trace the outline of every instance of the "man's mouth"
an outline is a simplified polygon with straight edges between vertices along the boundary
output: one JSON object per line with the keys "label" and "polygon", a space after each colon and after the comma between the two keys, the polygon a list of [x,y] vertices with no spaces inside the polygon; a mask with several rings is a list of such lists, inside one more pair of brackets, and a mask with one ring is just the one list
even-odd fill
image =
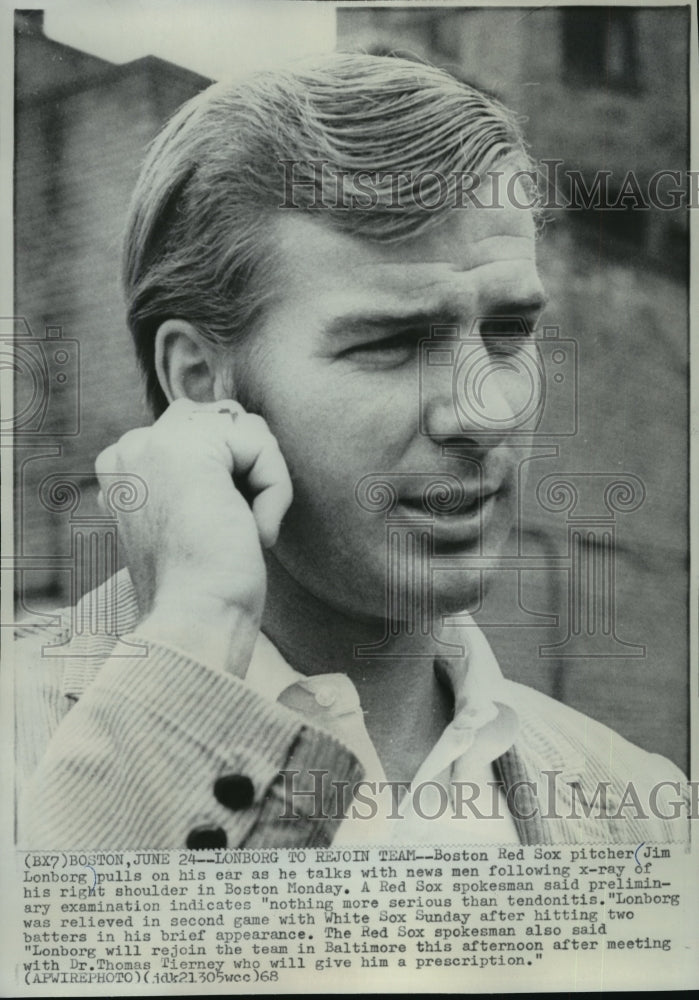
{"label": "man's mouth", "polygon": [[490,486],[477,490],[465,490],[462,496],[451,502],[447,500],[442,502],[439,497],[425,495],[400,498],[399,502],[401,506],[422,514],[441,519],[465,518],[476,517],[486,506],[488,501],[496,497],[500,490],[501,486]]}
{"label": "man's mouth", "polygon": [[437,551],[445,551],[466,546],[471,547],[478,544],[493,516],[497,502],[503,492],[503,486],[494,484],[475,490],[465,487],[463,495],[454,498],[453,502],[435,503],[433,498],[426,500],[425,496],[409,496],[401,498],[399,504],[406,516],[413,515],[431,526]]}

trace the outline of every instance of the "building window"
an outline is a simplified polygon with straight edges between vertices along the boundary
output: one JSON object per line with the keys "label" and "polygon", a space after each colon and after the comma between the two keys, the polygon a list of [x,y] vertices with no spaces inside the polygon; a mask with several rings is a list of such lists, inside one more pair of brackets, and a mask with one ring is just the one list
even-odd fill
{"label": "building window", "polygon": [[638,50],[634,9],[619,7],[575,7],[561,9],[562,28],[563,76],[574,86],[638,90]]}

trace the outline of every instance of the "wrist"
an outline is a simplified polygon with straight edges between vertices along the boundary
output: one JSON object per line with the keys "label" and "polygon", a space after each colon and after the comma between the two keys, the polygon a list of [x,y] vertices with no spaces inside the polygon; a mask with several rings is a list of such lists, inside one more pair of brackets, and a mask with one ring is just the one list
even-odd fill
{"label": "wrist", "polygon": [[159,595],[151,610],[138,627],[138,636],[175,647],[193,659],[213,669],[229,673],[240,678],[245,677],[259,631],[260,617],[249,610],[229,602],[214,600],[202,600],[198,597],[190,599],[190,595],[179,593],[175,595]]}

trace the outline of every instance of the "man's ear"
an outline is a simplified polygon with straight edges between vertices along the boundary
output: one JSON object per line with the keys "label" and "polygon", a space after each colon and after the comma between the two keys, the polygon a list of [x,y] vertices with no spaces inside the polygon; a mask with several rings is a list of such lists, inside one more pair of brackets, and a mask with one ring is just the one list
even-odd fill
{"label": "man's ear", "polygon": [[222,378],[219,370],[220,358],[216,350],[190,322],[179,319],[168,319],[158,328],[155,341],[155,366],[160,385],[169,402],[182,397],[198,402],[211,402],[226,395],[222,387]]}

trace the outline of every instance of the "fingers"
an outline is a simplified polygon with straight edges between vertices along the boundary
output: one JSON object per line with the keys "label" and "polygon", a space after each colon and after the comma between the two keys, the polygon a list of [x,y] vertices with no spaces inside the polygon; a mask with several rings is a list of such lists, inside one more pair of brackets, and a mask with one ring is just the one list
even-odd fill
{"label": "fingers", "polygon": [[274,545],[277,539],[282,519],[291,504],[293,493],[287,466],[276,441],[263,418],[247,413],[241,408],[232,412],[225,409],[217,411],[233,418],[226,433],[233,457],[234,475],[239,483],[243,475],[262,544],[267,547]]}
{"label": "fingers", "polygon": [[261,452],[250,473],[249,480],[254,489],[259,490],[252,503],[252,509],[263,546],[272,547],[277,541],[282,520],[292,502],[293,494],[291,482],[285,462],[276,442],[273,438],[272,443]]}
{"label": "fingers", "polygon": [[129,466],[128,456],[133,447],[143,447],[143,436],[154,432],[181,456],[185,440],[192,450],[202,453],[206,450],[204,444],[214,447],[212,452],[233,477],[234,484],[245,497],[252,511],[262,545],[268,548],[276,543],[282,519],[292,502],[292,486],[287,467],[276,440],[262,417],[247,413],[242,405],[234,400],[224,400],[208,403],[198,403],[185,398],[172,403],[152,428],[127,432],[117,444],[109,447],[97,457],[96,469],[101,488],[105,491],[104,474],[114,471],[116,465]]}

